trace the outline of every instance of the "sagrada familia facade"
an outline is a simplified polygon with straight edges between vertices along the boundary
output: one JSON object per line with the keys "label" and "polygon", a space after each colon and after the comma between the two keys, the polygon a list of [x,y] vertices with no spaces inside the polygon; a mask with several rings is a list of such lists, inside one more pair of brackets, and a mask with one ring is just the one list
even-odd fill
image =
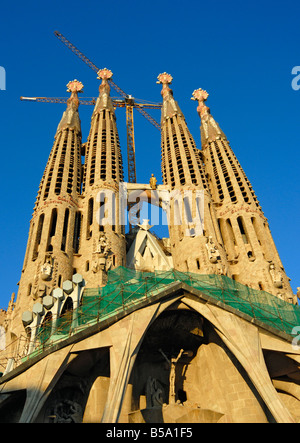
{"label": "sagrada familia facade", "polygon": [[[98,74],[101,84],[91,119],[90,131],[86,143],[82,142],[78,95],[84,87],[77,79],[67,84],[70,97],[56,132],[52,149],[40,184],[30,225],[28,240],[17,296],[13,295],[6,311],[1,312],[0,324],[5,337],[5,347],[0,353],[0,422],[52,423],[61,422],[105,423],[235,423],[244,422],[295,423],[300,421],[300,352],[295,339],[300,318],[300,310],[274,243],[267,220],[251,185],[222,130],[206,105],[208,93],[199,88],[192,93],[200,119],[201,149],[197,148],[178,103],[173,97],[171,74],[161,73],[157,82],[162,85],[161,132],[161,162],[163,183],[159,185],[153,175],[147,184],[124,183],[122,158],[114,108],[110,93],[111,70],[103,69]],[[147,220],[140,222],[125,233],[124,213],[129,199],[139,195],[138,209],[142,200],[160,206],[167,212],[169,238],[157,238]]]}

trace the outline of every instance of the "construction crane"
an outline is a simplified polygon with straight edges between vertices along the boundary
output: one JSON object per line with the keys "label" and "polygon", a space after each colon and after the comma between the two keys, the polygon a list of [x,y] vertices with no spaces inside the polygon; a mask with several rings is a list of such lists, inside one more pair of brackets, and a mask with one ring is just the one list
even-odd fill
{"label": "construction crane", "polygon": [[[162,105],[161,104],[139,103],[130,95],[126,93],[110,79],[107,80],[110,86],[120,94],[123,99],[124,100],[114,101],[120,107],[126,107],[126,116],[127,138],[127,147],[128,169],[128,183],[136,183],[135,149],[134,127],[133,118],[133,109],[136,109],[140,113],[158,129],[161,130],[160,124],[149,114],[145,110],[144,108],[160,109]],[[100,69],[65,37],[57,31],[53,32],[57,38],[63,43],[92,69],[97,73]]]}
{"label": "construction crane", "polygon": [[[61,97],[25,97],[21,96],[20,99],[23,101],[41,102],[56,103],[67,103],[68,98]],[[83,99],[79,100],[80,104],[83,105],[95,105],[96,101],[96,99],[94,98],[89,99],[91,100],[85,99]]]}
{"label": "construction crane", "polygon": [[[23,101],[45,102],[52,103],[58,103],[62,104],[67,103],[68,97],[28,97],[22,96],[19,98]],[[160,103],[147,103],[147,104],[135,102],[135,107],[143,108],[144,106],[148,108],[158,109],[162,108]],[[96,103],[97,97],[87,97],[83,99],[79,99],[79,103],[82,105],[95,105]],[[111,97],[114,108],[120,107],[124,107],[126,106],[124,101],[119,99],[115,97]],[[129,96],[128,100],[130,101],[131,99]]]}

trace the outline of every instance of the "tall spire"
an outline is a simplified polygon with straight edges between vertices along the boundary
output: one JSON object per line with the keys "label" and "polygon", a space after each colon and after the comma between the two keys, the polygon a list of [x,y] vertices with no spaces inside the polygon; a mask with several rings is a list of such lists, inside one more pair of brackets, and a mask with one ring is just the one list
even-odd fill
{"label": "tall spire", "polygon": [[83,185],[83,192],[86,193],[91,186],[102,181],[114,183],[118,182],[123,179],[123,167],[118,133],[116,125],[116,119],[112,102],[110,95],[110,88],[108,81],[113,75],[109,69],[105,68],[98,71],[98,79],[101,79],[102,81],[99,87],[99,96],[96,102],[92,117],[91,126],[86,146],[86,155],[84,168]]}
{"label": "tall spire", "polygon": [[67,84],[67,92],[71,92],[71,96],[67,101],[67,108],[63,114],[62,118],[59,124],[57,129],[56,136],[57,136],[59,132],[67,128],[76,130],[79,134],[81,131],[81,124],[78,111],[79,103],[78,93],[83,93],[83,84],[76,79],[71,81]]}
{"label": "tall spire", "polygon": [[[82,215],[79,254],[83,257],[76,257],[76,268],[87,270],[83,274],[90,287],[104,284],[106,276],[106,270],[108,266],[115,267],[125,264],[126,256],[124,229],[119,218],[119,184],[123,179],[123,165],[114,109],[110,95],[110,87],[108,81],[113,75],[109,69],[105,68],[98,71],[98,79],[102,80],[99,89],[99,93],[91,119],[91,125],[86,146],[83,180],[82,185]],[[108,248],[102,257],[102,245],[105,241]]]}
{"label": "tall spire", "polygon": [[33,214],[30,225],[28,242],[19,287],[16,305],[12,322],[12,329],[17,336],[22,324],[20,317],[25,310],[30,309],[34,303],[42,303],[45,296],[49,296],[54,287],[61,286],[63,281],[72,278],[73,272],[74,228],[78,211],[81,180],[81,129],[78,111],[79,102],[78,95],[83,89],[83,84],[76,79],[68,83],[67,88],[71,95],[67,102],[67,107],[57,128],[53,145],[40,185]]}
{"label": "tall spire", "polygon": [[198,104],[197,111],[202,122],[201,129],[201,140],[203,148],[207,143],[217,139],[222,139],[222,138],[226,139],[225,135],[210,113],[210,108],[205,105],[205,101],[206,101],[209,95],[205,90],[200,88],[193,91],[192,100],[197,100]]}
{"label": "tall spire", "polygon": [[200,88],[193,92],[192,99],[198,101],[197,111],[201,120],[201,140],[206,172],[222,238],[227,254],[230,271],[236,280],[252,287],[270,292],[280,298],[293,302],[294,298],[289,281],[286,275],[271,234],[269,227],[250,182],[232,150],[226,137],[214,119],[205,103],[208,97],[208,93]]}
{"label": "tall spire", "polygon": [[96,103],[94,110],[94,114],[102,111],[106,109],[113,113],[114,115],[114,109],[110,96],[110,87],[108,81],[112,76],[113,75],[112,71],[106,68],[102,68],[104,69],[99,70],[97,74],[97,78],[102,80],[102,81],[99,87],[99,96]]}
{"label": "tall spire", "polygon": [[[197,149],[193,138],[188,128],[183,114],[178,104],[174,99],[170,85],[173,77],[165,72],[158,76],[157,83],[162,84],[161,94],[163,98],[161,125],[162,130],[161,143],[162,169],[164,185],[167,185],[174,195],[170,200],[169,230],[173,261],[175,268],[182,271],[189,271],[204,274],[226,272],[226,259],[218,227],[207,184],[201,152]],[[217,251],[212,254],[212,250]]]}
{"label": "tall spire", "polygon": [[185,185],[198,185],[205,189],[207,186],[199,150],[197,150],[194,140],[188,129],[184,116],[178,104],[173,97],[173,92],[169,85],[170,85],[173,79],[171,75],[164,72],[158,76],[157,84],[162,84],[162,89],[161,94],[163,98],[163,104],[161,114],[162,138],[162,166],[163,182],[172,188],[181,187]]}
{"label": "tall spire", "polygon": [[183,116],[178,104],[173,97],[173,92],[169,85],[173,82],[173,78],[169,73],[164,72],[164,73],[159,74],[157,84],[162,84],[162,89],[161,94],[163,99],[163,103],[161,117],[161,121],[162,123],[167,119],[177,115]]}
{"label": "tall spire", "polygon": [[55,139],[51,153],[41,181],[36,201],[35,210],[50,197],[54,197],[63,193],[71,194],[74,199],[80,194],[81,178],[81,125],[78,110],[79,104],[78,93],[83,92],[83,84],[76,79],[67,83],[67,90],[71,95],[67,102],[67,108],[64,112],[55,135]]}
{"label": "tall spire", "polygon": [[215,202],[222,205],[235,203],[242,203],[253,204],[256,210],[261,210],[258,200],[245,173],[234,154],[224,133],[214,119],[205,103],[209,95],[205,90],[199,88],[192,93],[192,100],[198,100],[197,111],[199,115],[201,122],[200,130],[201,134],[202,149],[205,157],[205,163],[209,178],[209,182],[212,195]]}

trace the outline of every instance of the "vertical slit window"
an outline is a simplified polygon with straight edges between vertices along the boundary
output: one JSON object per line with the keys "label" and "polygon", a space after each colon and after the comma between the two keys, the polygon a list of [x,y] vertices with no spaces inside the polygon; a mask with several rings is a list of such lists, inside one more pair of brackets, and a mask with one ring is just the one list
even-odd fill
{"label": "vertical slit window", "polygon": [[238,217],[237,220],[241,235],[242,235],[243,240],[245,244],[248,244],[249,242],[246,231],[242,217]]}
{"label": "vertical slit window", "polygon": [[63,231],[62,235],[61,250],[64,251],[65,251],[66,247],[67,233],[68,229],[69,215],[69,209],[66,209],[64,219]]}
{"label": "vertical slit window", "polygon": [[[51,153],[51,161],[49,157],[49,160],[46,169],[48,169],[48,165],[49,165],[49,169],[47,178],[47,182],[45,184],[45,189],[44,193],[43,200],[46,200],[49,194],[51,184],[52,180],[53,172],[56,161],[57,154],[58,154],[59,147],[62,135],[61,131]],[[43,181],[44,183],[44,178]]]}
{"label": "vertical slit window", "polygon": [[44,220],[44,214],[41,214],[39,219],[36,236],[33,253],[32,259],[34,260],[36,259],[38,255],[39,247],[41,240],[42,233]]}
{"label": "vertical slit window", "polygon": [[88,202],[88,206],[87,221],[87,232],[86,234],[88,240],[92,235],[91,227],[93,223],[93,219],[94,203],[94,199],[92,198],[90,198]]}
{"label": "vertical slit window", "polygon": [[68,137],[68,131],[64,131],[64,140],[61,152],[58,168],[55,187],[55,194],[58,195],[60,194],[62,186],[64,169],[66,156]]}
{"label": "vertical slit window", "polygon": [[218,219],[219,228],[220,228],[221,237],[225,247],[228,257],[229,261],[235,259],[237,256],[235,248],[236,244],[235,236],[233,230],[232,225],[230,219],[225,219],[227,220],[220,218],[222,219]]}
{"label": "vertical slit window", "polygon": [[232,240],[234,245],[236,245],[236,241],[232,226],[230,219],[227,219],[226,222],[226,224],[230,233],[230,236]]}
{"label": "vertical slit window", "polygon": [[73,245],[74,253],[78,253],[79,249],[80,241],[81,221],[81,213],[79,212],[77,212],[75,216],[74,232],[73,241]]}
{"label": "vertical slit window", "polygon": [[98,218],[99,226],[99,231],[104,231],[104,228],[103,221],[105,218],[105,204],[106,202],[105,193],[101,193],[100,196],[99,200],[100,204],[99,209],[99,220]]}
{"label": "vertical slit window", "polygon": [[52,211],[50,225],[49,234],[48,238],[47,251],[53,251],[53,248],[52,239],[55,235],[57,222],[57,209],[53,209]]}
{"label": "vertical slit window", "polygon": [[253,217],[251,217],[251,221],[256,235],[257,240],[260,246],[265,259],[267,260],[271,260],[272,256],[272,249],[270,244],[266,241],[265,234],[263,227],[261,223],[257,218]]}

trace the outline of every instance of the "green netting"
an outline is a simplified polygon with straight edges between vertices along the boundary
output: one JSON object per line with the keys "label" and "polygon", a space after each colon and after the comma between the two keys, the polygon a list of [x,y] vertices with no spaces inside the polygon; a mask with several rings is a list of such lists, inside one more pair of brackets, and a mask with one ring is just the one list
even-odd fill
{"label": "green netting", "polygon": [[102,288],[88,288],[84,290],[80,307],[66,317],[59,318],[54,324],[42,326],[38,335],[41,345],[60,339],[80,329],[110,317],[144,301],[152,298],[163,289],[176,282],[182,282],[206,295],[256,319],[263,323],[287,334],[292,336],[292,328],[300,324],[300,307],[286,302],[266,292],[253,289],[222,275],[202,275],[172,270],[168,271],[144,272],[120,267],[108,272],[108,284]]}

